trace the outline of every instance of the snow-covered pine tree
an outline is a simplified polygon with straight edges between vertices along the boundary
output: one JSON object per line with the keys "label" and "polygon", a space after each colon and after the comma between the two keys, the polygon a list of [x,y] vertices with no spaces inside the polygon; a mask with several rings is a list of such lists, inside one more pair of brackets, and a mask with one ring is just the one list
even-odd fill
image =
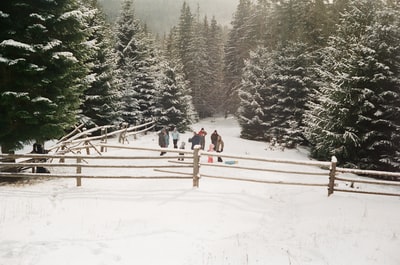
{"label": "snow-covered pine tree", "polygon": [[115,48],[117,59],[117,71],[118,69],[117,81],[119,89],[119,94],[118,115],[126,122],[134,125],[139,114],[139,106],[137,100],[137,94],[133,87],[133,79],[131,75],[131,67],[136,57],[135,52],[137,48],[135,37],[139,31],[137,22],[134,16],[133,4],[133,0],[124,0],[121,6],[121,12],[116,22],[115,29]]}
{"label": "snow-covered pine tree", "polygon": [[192,99],[186,82],[183,76],[181,68],[177,63],[175,67],[165,61],[162,65],[162,76],[159,82],[159,87],[157,97],[157,107],[155,111],[155,116],[158,125],[171,128],[175,127],[180,131],[187,131],[192,122],[192,118],[194,113],[194,108],[192,104]]}
{"label": "snow-covered pine tree", "polygon": [[[252,138],[269,140],[275,138],[278,142],[283,143],[287,146],[292,146],[303,141],[303,116],[310,86],[310,80],[307,73],[308,60],[306,50],[306,45],[299,43],[289,43],[283,47],[276,51],[268,52],[266,48],[259,48],[252,55],[245,68],[243,77],[244,81],[240,91],[241,101],[240,116],[241,124],[243,129],[242,136]],[[251,113],[254,113],[255,117],[251,117]],[[251,96],[251,102],[247,99]]]}
{"label": "snow-covered pine tree", "polygon": [[222,29],[217,23],[217,22],[214,16],[211,20],[210,26],[208,31],[207,40],[208,64],[210,69],[209,74],[209,86],[210,84],[208,102],[211,109],[215,112],[220,112],[224,111],[223,107],[225,100],[225,92],[223,84],[224,53],[223,34]]}
{"label": "snow-covered pine tree", "polygon": [[251,0],[240,0],[232,21],[232,28],[228,35],[228,39],[225,48],[224,83],[227,95],[226,96],[226,110],[235,114],[239,106],[239,100],[238,91],[241,81],[242,72],[244,65],[244,61],[249,57],[249,53],[252,47],[250,47],[248,38],[246,39],[247,35],[250,30],[251,20],[250,20],[253,10],[253,5]]}
{"label": "snow-covered pine tree", "polygon": [[208,117],[212,115],[215,111],[209,103],[212,96],[212,90],[210,77],[211,75],[211,70],[209,64],[207,46],[207,39],[206,37],[208,29],[208,25],[206,17],[204,24],[200,22],[199,11],[197,11],[197,18],[193,24],[193,36],[189,44],[190,45],[188,53],[190,60],[187,61],[186,67],[187,75],[186,77],[189,82],[189,85],[192,92],[193,104],[200,118]]}
{"label": "snow-covered pine tree", "polygon": [[12,0],[14,1],[2,1],[0,5],[0,113],[0,143],[4,152],[19,148],[21,144],[35,140],[40,141],[56,138],[64,134],[64,130],[72,126],[76,121],[76,116],[80,103],[80,99],[86,84],[84,80],[88,70],[84,62],[86,58],[87,50],[84,44],[85,38],[83,27],[83,15],[78,9],[79,4],[76,0],[40,1]]}
{"label": "snow-covered pine tree", "polygon": [[319,91],[315,91],[319,101],[311,105],[311,111],[306,115],[307,129],[307,136],[313,145],[312,153],[315,158],[328,159],[331,155],[335,155],[343,165],[365,169],[400,170],[399,156],[400,140],[400,118],[399,114],[400,98],[400,67],[399,63],[400,55],[399,45],[400,39],[399,14],[398,9],[388,7],[385,1],[361,0],[359,1],[350,1],[350,6],[343,14],[337,32],[331,39],[328,46],[324,52],[324,60],[320,68],[321,81]]}
{"label": "snow-covered pine tree", "polygon": [[106,23],[105,17],[104,13],[100,10],[98,5],[97,0],[92,0],[84,3],[89,14],[86,20],[88,35],[89,35],[87,43],[90,49],[90,57],[87,63],[90,65],[89,80],[89,87],[85,92],[83,102],[81,106],[82,112],[80,119],[85,123],[89,125],[95,125],[99,126],[106,125],[110,125],[118,121],[116,106],[118,98],[117,93],[118,89],[116,79],[117,73],[115,64],[116,60],[114,49],[114,44],[110,25]]}
{"label": "snow-covered pine tree", "polygon": [[121,105],[120,109],[122,119],[131,124],[136,124],[152,118],[155,105],[155,92],[156,87],[155,82],[155,68],[157,64],[154,47],[150,46],[150,42],[148,38],[148,34],[144,32],[139,22],[135,17],[134,9],[132,0],[125,0],[122,5],[122,9],[121,14],[117,21],[116,40],[117,62],[120,74],[120,85]]}
{"label": "snow-covered pine tree", "polygon": [[183,71],[185,75],[185,78],[187,78],[189,70],[187,68],[189,64],[190,58],[189,52],[190,44],[193,34],[193,21],[194,19],[190,9],[190,6],[184,1],[182,6],[178,24],[177,28],[177,32],[176,36],[177,38],[176,42],[178,54],[183,66]]}
{"label": "snow-covered pine tree", "polygon": [[137,92],[138,97],[137,97],[139,108],[141,115],[139,121],[141,122],[145,122],[153,120],[156,103],[157,86],[156,83],[157,79],[160,78],[160,53],[155,46],[154,40],[149,33],[142,31],[137,37],[138,43],[138,47],[136,60],[133,63],[134,88]]}
{"label": "snow-covered pine tree", "polygon": [[260,48],[250,53],[250,58],[245,61],[245,66],[241,85],[239,90],[240,106],[238,112],[239,123],[241,127],[241,137],[248,139],[261,140],[265,140],[265,135],[264,133],[267,129],[264,119],[266,114],[264,108],[265,103],[263,99],[267,100],[271,98],[271,90],[267,89],[267,76],[264,67],[267,63],[265,60],[266,56],[264,54],[265,49]]}

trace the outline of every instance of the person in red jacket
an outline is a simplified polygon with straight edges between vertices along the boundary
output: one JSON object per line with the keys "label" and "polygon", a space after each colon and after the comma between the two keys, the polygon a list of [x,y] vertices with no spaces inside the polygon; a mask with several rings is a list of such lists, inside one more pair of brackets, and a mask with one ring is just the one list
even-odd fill
{"label": "person in red jacket", "polygon": [[201,149],[204,150],[205,146],[205,137],[207,134],[207,132],[203,129],[205,128],[201,128],[201,129],[198,133],[198,134],[200,137],[200,141]]}

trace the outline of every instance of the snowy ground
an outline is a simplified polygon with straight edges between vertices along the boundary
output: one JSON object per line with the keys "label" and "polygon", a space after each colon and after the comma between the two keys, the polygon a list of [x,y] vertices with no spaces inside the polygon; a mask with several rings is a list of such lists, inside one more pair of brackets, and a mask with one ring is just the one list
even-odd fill
{"label": "snowy ground", "polygon": [[[44,180],[25,185],[17,184],[0,186],[0,265],[67,265],[117,264],[164,265],[223,265],[228,264],[295,265],[299,264],[328,265],[396,265],[400,264],[400,198],[346,193],[336,193],[328,198],[326,188],[276,185],[202,178],[199,188],[192,188],[192,180],[83,180],[83,187],[76,187],[74,179]],[[288,159],[309,160],[306,150],[265,150],[266,145],[259,142],[247,141],[239,138],[239,129],[234,119],[204,120],[194,126],[197,131],[203,126],[210,134],[215,128],[224,137],[226,153]],[[135,141],[131,141],[130,145],[157,147],[157,136],[152,133]],[[209,172],[216,174],[227,174],[218,168],[207,168]],[[129,151],[109,150],[110,154],[128,154]],[[317,182],[327,183],[327,177],[320,177]],[[296,176],[284,176],[292,180],[298,180]],[[180,138],[187,140],[189,132]],[[273,165],[287,169],[287,165]]]}

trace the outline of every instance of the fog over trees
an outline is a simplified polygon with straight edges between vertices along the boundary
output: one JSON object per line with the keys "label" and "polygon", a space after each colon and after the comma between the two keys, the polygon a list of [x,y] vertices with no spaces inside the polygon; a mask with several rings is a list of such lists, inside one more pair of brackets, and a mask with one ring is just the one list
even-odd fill
{"label": "fog over trees", "polygon": [[[183,0],[135,0],[134,2],[137,15],[143,22],[147,24],[149,28],[153,33],[162,35],[170,30],[173,26],[177,24],[183,2]],[[215,16],[219,23],[224,26],[230,26],[230,22],[239,0],[184,0],[194,11],[199,4],[200,8],[201,17],[207,14],[210,17]],[[123,0],[99,0],[99,1],[110,21],[115,21],[118,16],[119,16],[121,4]]]}

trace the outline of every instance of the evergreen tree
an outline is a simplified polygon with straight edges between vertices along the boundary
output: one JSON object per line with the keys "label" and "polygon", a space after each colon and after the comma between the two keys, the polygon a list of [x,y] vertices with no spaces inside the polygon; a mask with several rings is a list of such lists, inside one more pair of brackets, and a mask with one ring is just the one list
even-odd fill
{"label": "evergreen tree", "polygon": [[334,155],[347,166],[357,167],[367,169],[399,170],[400,128],[399,108],[400,104],[400,73],[399,58],[400,52],[398,44],[400,39],[399,14],[398,9],[388,8],[383,1],[361,0],[363,1],[350,1],[350,6],[343,14],[336,35],[331,38],[329,45],[324,52],[324,60],[320,68],[321,81],[319,90],[315,91],[319,101],[311,105],[311,110],[307,115],[307,135],[313,145],[312,153],[315,158],[328,159],[330,155]]}
{"label": "evergreen tree", "polygon": [[210,77],[211,75],[211,71],[208,58],[207,43],[207,39],[206,37],[208,29],[207,18],[204,24],[200,23],[199,12],[197,18],[193,25],[194,33],[189,45],[190,45],[188,54],[190,58],[187,62],[186,66],[187,76],[192,93],[193,103],[200,118],[211,116],[216,111],[211,109],[211,107],[209,103],[211,94],[210,93],[212,89]]}
{"label": "evergreen tree", "polygon": [[155,111],[158,125],[159,125],[171,128],[175,127],[180,131],[187,131],[192,121],[193,111],[192,101],[189,90],[182,74],[180,74],[179,66],[172,67],[169,63],[164,63],[162,68],[163,74],[159,82],[159,85],[157,101],[157,107]]}
{"label": "evergreen tree", "polygon": [[82,21],[83,14],[78,10],[79,3],[74,0],[46,1],[36,1],[17,0],[13,1],[2,1],[0,5],[0,105],[0,142],[3,152],[17,149],[23,144],[34,140],[43,141],[56,138],[63,135],[65,129],[69,128],[75,123],[81,96],[86,87],[85,78],[87,71],[87,67],[84,63],[86,59],[87,50],[84,44],[85,38]]}
{"label": "evergreen tree", "polygon": [[143,32],[137,36],[138,42],[138,55],[133,63],[134,79],[134,90],[137,91],[139,110],[141,114],[137,120],[144,122],[153,120],[154,113],[156,105],[156,101],[157,87],[156,82],[159,77],[160,67],[160,63],[158,58],[160,55],[155,46],[154,41],[149,33]]}
{"label": "evergreen tree", "polygon": [[260,140],[264,140],[266,137],[264,133],[267,129],[267,125],[264,121],[266,115],[267,115],[264,101],[270,99],[272,95],[272,90],[268,88],[268,77],[264,67],[267,63],[266,59],[268,59],[267,53],[265,49],[260,48],[250,53],[250,58],[245,62],[246,64],[244,70],[242,82],[239,91],[240,101],[240,105],[238,112],[239,123],[241,127],[241,137],[249,139]]}
{"label": "evergreen tree", "polygon": [[120,107],[122,119],[131,124],[135,124],[141,122],[151,120],[154,113],[156,91],[157,67],[156,52],[152,41],[149,36],[142,28],[139,21],[135,17],[132,0],[124,0],[121,15],[117,21],[116,39],[117,63],[119,69],[120,83],[121,89],[120,93],[121,97],[121,107]]}
{"label": "evergreen tree", "polygon": [[271,49],[275,49],[276,47],[288,42],[300,42],[308,44],[309,48],[318,49],[325,46],[329,35],[332,33],[332,29],[329,17],[329,14],[326,1],[322,0],[285,0],[275,4],[273,7],[271,17],[267,24],[271,26],[267,30],[267,36],[270,38],[266,41]]}
{"label": "evergreen tree", "polygon": [[191,61],[190,54],[190,44],[192,40],[193,32],[193,21],[194,19],[189,6],[184,0],[182,7],[178,25],[177,30],[177,50],[181,61],[183,65],[183,71],[187,78],[190,70],[188,69],[189,65],[189,61]]}
{"label": "evergreen tree", "polygon": [[207,51],[208,65],[210,69],[209,74],[209,90],[208,103],[213,112],[220,112],[224,110],[222,104],[225,100],[225,92],[223,84],[224,53],[223,34],[222,29],[217,23],[217,22],[214,16],[211,21],[210,27],[208,31],[207,40]]}
{"label": "evergreen tree", "polygon": [[292,146],[303,141],[302,129],[303,125],[303,116],[308,94],[310,83],[307,72],[307,65],[309,59],[304,52],[306,45],[293,43],[275,51],[269,52],[264,48],[260,48],[252,55],[245,68],[243,78],[243,84],[240,91],[241,101],[241,108],[239,109],[240,119],[240,123],[242,127],[242,136],[246,138],[263,139],[268,140],[275,138],[278,142],[283,143],[287,146]]}
{"label": "evergreen tree", "polygon": [[85,123],[94,124],[98,126],[107,125],[115,123],[118,119],[116,106],[118,89],[115,76],[117,75],[115,64],[116,58],[114,51],[111,31],[109,26],[105,21],[105,17],[98,7],[97,0],[92,0],[88,3],[88,11],[91,15],[87,18],[87,28],[89,35],[87,43],[90,49],[91,54],[88,63],[91,67],[89,74],[90,83],[89,88],[85,91],[83,103],[81,107],[82,111],[81,118]]}
{"label": "evergreen tree", "polygon": [[121,13],[116,22],[116,47],[115,47],[117,59],[118,79],[118,85],[120,89],[119,94],[120,101],[118,106],[119,114],[123,120],[131,124],[136,124],[136,119],[139,115],[139,106],[137,98],[137,91],[133,90],[134,82],[132,75],[133,70],[134,72],[133,65],[136,57],[137,43],[135,37],[139,32],[139,26],[134,15],[133,4],[132,0],[125,0],[122,4]]}
{"label": "evergreen tree", "polygon": [[245,59],[249,58],[249,53],[251,49],[247,35],[250,29],[251,22],[250,18],[253,11],[253,6],[251,0],[240,0],[232,22],[232,28],[228,35],[228,39],[225,48],[225,55],[224,82],[227,95],[226,96],[226,109],[235,114],[239,105],[238,89],[241,82],[241,77]]}

